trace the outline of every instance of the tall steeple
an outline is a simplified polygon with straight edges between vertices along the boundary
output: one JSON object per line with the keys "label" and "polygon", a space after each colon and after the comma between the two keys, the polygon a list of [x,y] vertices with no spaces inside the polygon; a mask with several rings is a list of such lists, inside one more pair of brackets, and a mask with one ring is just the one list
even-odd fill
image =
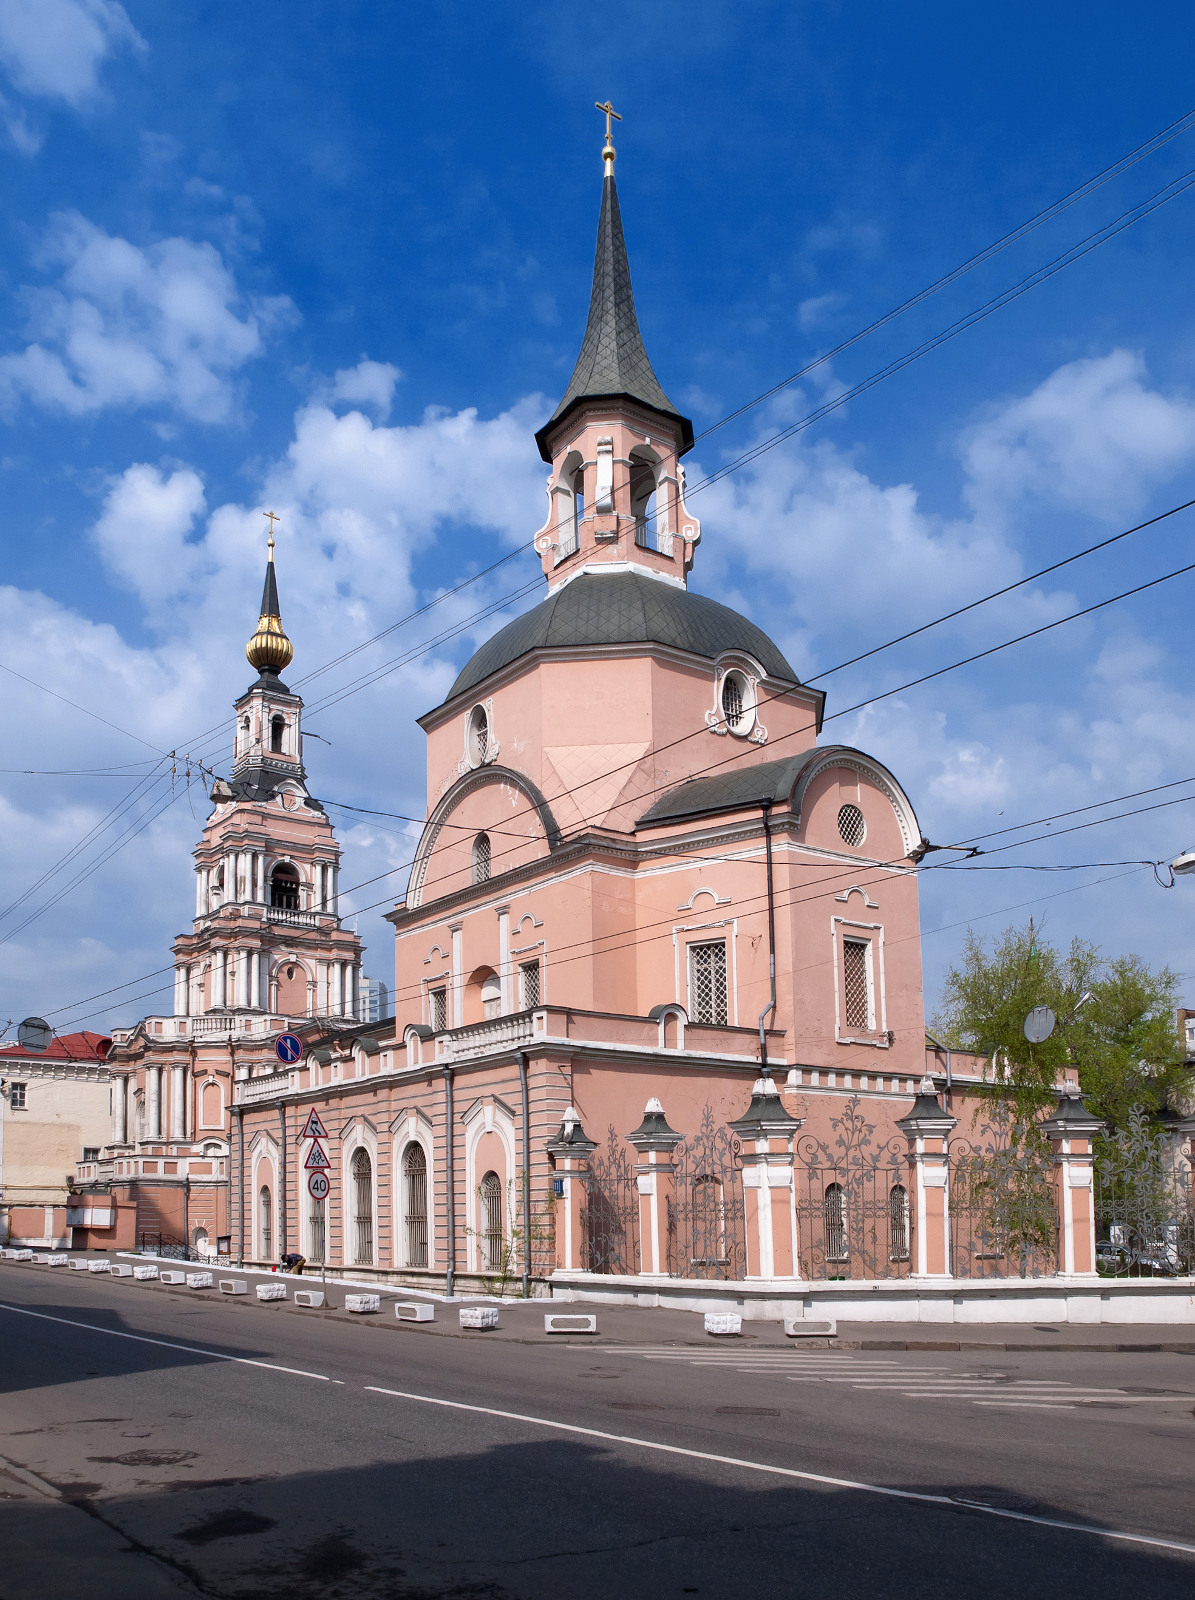
{"label": "tall steeple", "polygon": [[250,664],[263,674],[268,673],[275,676],[287,667],[293,658],[293,647],[282,625],[279,604],[274,562],[274,524],[276,517],[273,512],[262,513],[270,519],[267,564],[259,619],[256,630],[246,646],[246,655]]}
{"label": "tall steeple", "polygon": [[583,400],[625,398],[637,401],[681,426],[681,455],[693,445],[692,423],[678,412],[662,389],[645,350],[637,318],[614,173],[615,152],[610,135],[609,118],[618,116],[606,104],[596,107],[607,114],[607,139],[603,152],[604,176],[589,314],[579,356],[565,393],[551,418],[535,435],[543,460],[552,461],[548,437]]}

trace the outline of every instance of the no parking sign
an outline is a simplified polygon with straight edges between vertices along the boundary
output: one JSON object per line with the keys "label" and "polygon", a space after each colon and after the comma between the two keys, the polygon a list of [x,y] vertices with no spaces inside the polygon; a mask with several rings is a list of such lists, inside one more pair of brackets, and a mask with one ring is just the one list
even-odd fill
{"label": "no parking sign", "polygon": [[302,1044],[299,1038],[292,1033],[282,1033],[275,1041],[275,1052],[279,1060],[287,1064],[292,1064],[300,1059],[302,1052]]}

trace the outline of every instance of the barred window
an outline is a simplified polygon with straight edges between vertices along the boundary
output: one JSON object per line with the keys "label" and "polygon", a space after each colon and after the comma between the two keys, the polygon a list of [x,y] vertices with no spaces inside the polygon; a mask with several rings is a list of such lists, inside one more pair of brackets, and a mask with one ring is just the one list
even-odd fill
{"label": "barred window", "polygon": [[418,1143],[408,1145],[403,1164],[406,1192],[407,1265],[411,1267],[428,1267],[427,1167],[425,1151]]}
{"label": "barred window", "polygon": [[728,1025],[728,996],[726,944],[724,940],[694,943],[688,947],[689,971],[689,1011],[693,1022],[717,1025]]}
{"label": "barred window", "polygon": [[356,1238],[355,1264],[371,1265],[373,1261],[373,1199],[372,1166],[368,1152],[364,1149],[358,1149],[353,1158],[352,1171],[354,1181]]}
{"label": "barred window", "polygon": [[520,964],[521,1009],[528,1009],[538,1006],[541,1002],[540,967],[539,960]]}
{"label": "barred window", "polygon": [[843,1186],[836,1181],[825,1187],[823,1206],[825,1259],[829,1262],[842,1262],[847,1260],[849,1252],[848,1246],[846,1196]]}
{"label": "barred window", "polygon": [[857,848],[862,845],[866,835],[866,824],[861,810],[855,804],[845,804],[840,809],[838,815],[838,828],[843,841],[852,848]]}
{"label": "barred window", "polygon": [[501,1184],[497,1175],[492,1169],[484,1175],[480,1188],[482,1230],[485,1261],[485,1265],[492,1269],[501,1267],[503,1251],[502,1202]]}
{"label": "barred window", "polygon": [[447,992],[445,988],[437,988],[429,990],[429,1022],[432,1029],[436,1032],[443,1032],[447,1027]]}
{"label": "barred window", "polygon": [[489,729],[488,718],[484,707],[476,705],[469,714],[466,733],[467,757],[470,765],[475,768],[485,763],[489,748]]}
{"label": "barred window", "polygon": [[491,863],[492,853],[489,835],[483,832],[477,835],[473,843],[472,856],[472,880],[474,884],[483,884],[489,881],[491,874]]}
{"label": "barred window", "polygon": [[908,1261],[910,1252],[910,1212],[908,1191],[903,1185],[897,1184],[891,1189],[889,1197],[889,1256],[891,1261]]}
{"label": "barred window", "polygon": [[83,1147],[82,1156],[82,1161],[98,1161],[100,1156],[100,1147]]}
{"label": "barred window", "polygon": [[273,1255],[272,1196],[268,1186],[263,1185],[259,1192],[259,1241],[260,1259],[271,1262]]}
{"label": "barred window", "polygon": [[871,988],[869,968],[869,940],[843,939],[843,970],[844,1022],[848,1029],[869,1030],[875,1026],[872,1013]]}
{"label": "barred window", "polygon": [[23,1109],[27,1107],[26,1093],[27,1089],[27,1084],[23,1082],[13,1082],[11,1086],[10,1103],[10,1109]]}

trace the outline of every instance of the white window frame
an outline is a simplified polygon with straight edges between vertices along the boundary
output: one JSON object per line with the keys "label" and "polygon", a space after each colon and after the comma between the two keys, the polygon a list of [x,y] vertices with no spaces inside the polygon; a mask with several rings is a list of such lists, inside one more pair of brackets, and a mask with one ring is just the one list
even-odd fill
{"label": "white window frame", "polygon": [[[859,1043],[875,1048],[888,1048],[884,951],[884,929],[882,924],[857,922],[836,915],[832,920],[832,952],[835,1006],[835,1034],[837,1042],[846,1044]],[[866,1029],[848,1028],[845,1021],[845,992],[844,945],[848,940],[867,944],[866,964],[870,1026]]]}
{"label": "white window frame", "polygon": [[[451,972],[447,970],[434,978],[424,978],[424,1017],[426,1025],[433,1028],[435,1032],[446,1031],[452,1026],[452,989]],[[432,1014],[432,990],[443,990],[445,999],[445,1020],[443,1031],[437,1027]]]}
{"label": "white window frame", "polygon": [[706,943],[723,936],[727,942],[728,1026],[738,1026],[737,942],[738,918],[725,918],[705,923],[673,925],[674,956],[674,1002],[684,1007],[693,1027],[689,996],[687,946],[692,943]]}

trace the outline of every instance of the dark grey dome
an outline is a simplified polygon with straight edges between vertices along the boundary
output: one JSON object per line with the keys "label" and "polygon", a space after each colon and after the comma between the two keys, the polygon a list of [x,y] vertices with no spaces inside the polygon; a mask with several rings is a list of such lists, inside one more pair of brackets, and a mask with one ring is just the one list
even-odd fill
{"label": "dark grey dome", "polygon": [[729,649],[740,649],[757,660],[769,676],[794,683],[798,681],[791,666],[764,632],[742,615],[715,601],[651,577],[625,571],[603,575],[588,572],[570,581],[531,611],[507,625],[477,651],[455,680],[447,699],[462,694],[534,649],[655,643],[712,659]]}

